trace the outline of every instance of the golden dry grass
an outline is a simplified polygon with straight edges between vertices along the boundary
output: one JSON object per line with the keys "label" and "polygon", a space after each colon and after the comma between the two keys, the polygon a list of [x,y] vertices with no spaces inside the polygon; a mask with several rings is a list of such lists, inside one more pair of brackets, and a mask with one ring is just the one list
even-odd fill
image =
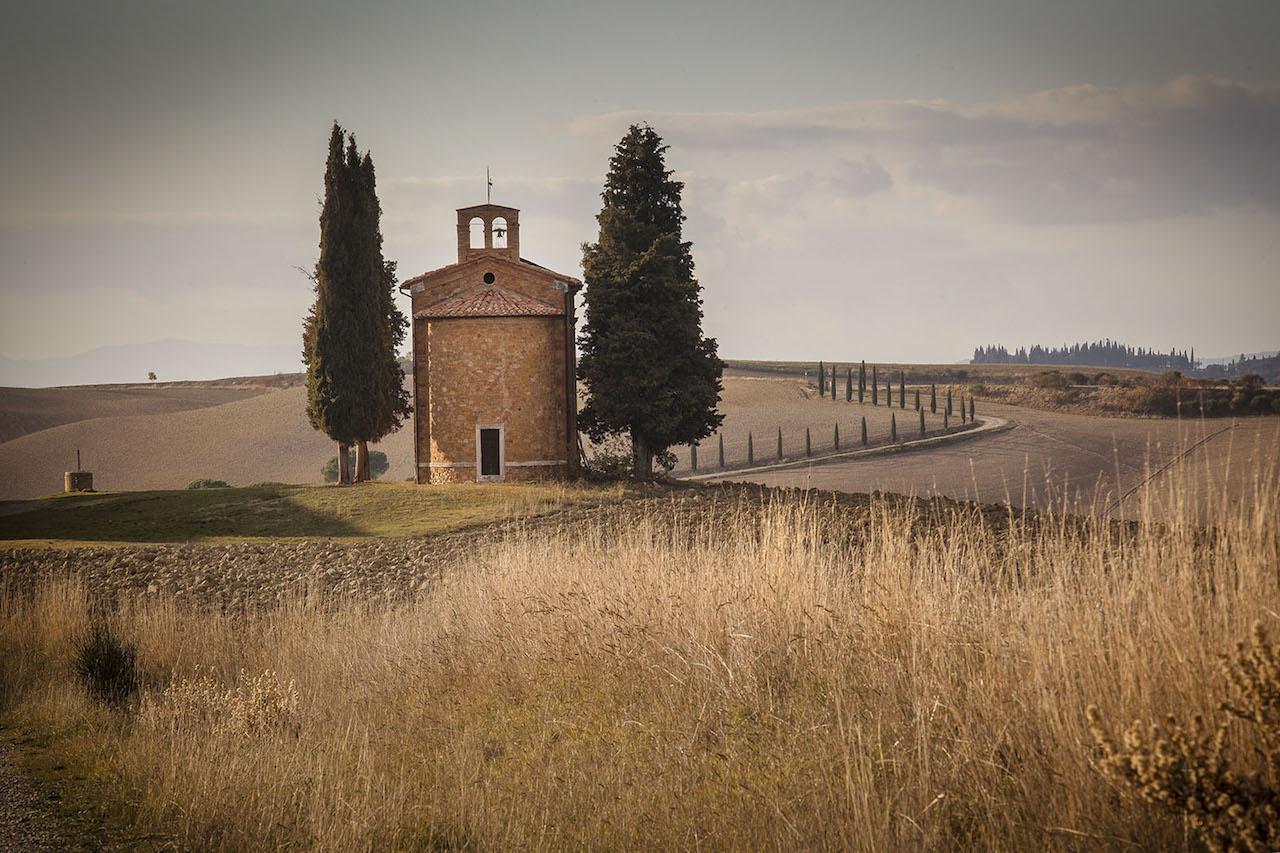
{"label": "golden dry grass", "polygon": [[60,742],[100,783],[136,804],[136,820],[162,828],[179,846],[209,849],[842,849],[1189,849],[1183,824],[1135,801],[1099,773],[1084,708],[1096,703],[1107,720],[1155,719],[1172,709],[1212,710],[1220,694],[1214,659],[1259,619],[1274,627],[1280,595],[1280,490],[1274,465],[1258,474],[1249,501],[1224,507],[1208,528],[1179,522],[1175,507],[1160,511],[1161,523],[1127,526],[1100,519],[994,517],[967,506],[873,498],[869,508],[852,510],[799,494],[710,516],[669,509],[605,511],[592,524],[515,532],[460,559],[440,584],[409,605],[297,599],[270,610],[234,613],[179,609],[171,600],[124,600],[111,615],[122,634],[136,642],[148,685],[128,712],[96,708],[69,677],[70,639],[88,620],[86,593],[73,579],[51,582],[32,599],[5,589],[0,620],[5,716],[61,732]]}

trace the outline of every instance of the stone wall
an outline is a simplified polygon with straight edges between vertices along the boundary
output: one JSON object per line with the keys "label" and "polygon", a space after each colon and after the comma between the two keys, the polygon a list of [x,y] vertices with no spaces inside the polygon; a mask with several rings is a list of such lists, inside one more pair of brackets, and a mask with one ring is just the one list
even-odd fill
{"label": "stone wall", "polygon": [[[418,373],[418,428],[420,441],[419,482],[459,482],[475,480],[476,424],[503,424],[506,476],[509,481],[525,481],[565,475],[568,451],[565,404],[565,317],[474,317],[420,320],[415,356]],[[554,466],[519,466],[528,462],[556,462]],[[450,466],[422,467],[425,462],[462,464]]]}

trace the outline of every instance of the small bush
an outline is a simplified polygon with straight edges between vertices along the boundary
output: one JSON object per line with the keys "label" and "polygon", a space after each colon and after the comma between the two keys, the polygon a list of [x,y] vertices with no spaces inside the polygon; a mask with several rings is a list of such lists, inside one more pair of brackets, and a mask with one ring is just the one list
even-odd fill
{"label": "small bush", "polygon": [[136,690],[139,682],[136,649],[132,644],[128,644],[115,634],[108,624],[101,620],[94,620],[88,632],[76,640],[73,659],[75,672],[90,694],[102,701],[114,704],[123,704]]}
{"label": "small bush", "polygon": [[190,481],[185,488],[189,490],[201,489],[228,488],[230,487],[226,481],[207,478],[203,478]]}
{"label": "small bush", "polygon": [[[379,478],[389,470],[389,461],[385,452],[372,449],[369,453],[369,464],[370,474],[373,479]],[[328,460],[322,468],[322,477],[326,483],[338,482],[338,457],[335,455]],[[356,450],[351,447],[349,454],[350,468],[354,475],[356,460]]]}
{"label": "small bush", "polygon": [[1074,372],[1067,375],[1067,379],[1071,385],[1085,385],[1089,384],[1089,377],[1080,372]]}
{"label": "small bush", "polygon": [[1261,375],[1256,373],[1250,373],[1242,376],[1235,380],[1235,386],[1244,392],[1256,392],[1261,390],[1265,385],[1265,381]]}
{"label": "small bush", "polygon": [[280,488],[287,487],[289,484],[273,481],[260,481],[250,485],[249,488]]}
{"label": "small bush", "polygon": [[[1254,623],[1249,643],[1238,642],[1234,655],[1220,657],[1220,669],[1232,695],[1218,707],[1226,714],[1215,726],[1199,713],[1191,714],[1185,724],[1169,713],[1159,725],[1142,726],[1136,722],[1123,732],[1122,745],[1118,746],[1105,728],[1096,705],[1087,709],[1089,724],[1101,755],[1099,763],[1103,772],[1126,783],[1143,798],[1183,816],[1208,849],[1215,852],[1280,850],[1280,729],[1280,645],[1271,645],[1260,623]],[[1259,748],[1229,750],[1228,732],[1235,721],[1251,728]]]}
{"label": "small bush", "polygon": [[977,383],[969,386],[969,393],[972,395],[985,395],[987,392],[987,387],[982,383]]}
{"label": "small bush", "polygon": [[633,476],[634,460],[630,443],[624,436],[614,436],[596,446],[594,454],[583,461],[582,470],[584,477],[590,482],[616,482],[628,480]]}
{"label": "small bush", "polygon": [[1028,381],[1033,387],[1049,389],[1060,389],[1065,388],[1069,384],[1066,378],[1060,372],[1056,371],[1043,371],[1036,374],[1029,378]]}

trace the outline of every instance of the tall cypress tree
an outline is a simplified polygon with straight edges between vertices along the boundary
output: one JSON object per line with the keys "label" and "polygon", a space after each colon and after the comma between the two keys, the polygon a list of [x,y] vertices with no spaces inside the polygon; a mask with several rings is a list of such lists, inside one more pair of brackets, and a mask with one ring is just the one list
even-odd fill
{"label": "tall cypress tree", "polygon": [[308,368],[308,415],[312,426],[339,442],[339,482],[352,482],[348,446],[357,445],[355,481],[370,479],[367,444],[393,432],[412,411],[396,351],[405,339],[407,321],[394,302],[396,279],[395,263],[383,261],[375,173],[370,154],[359,155],[354,138],[335,123],[332,129],[325,175],[325,198],[321,215],[321,249],[314,276],[316,299],[304,323],[303,358]]}
{"label": "tall cypress tree", "polygon": [[831,398],[834,402],[837,397],[836,368],[834,363],[831,368],[830,383]]}
{"label": "tall cypress tree", "polygon": [[671,446],[703,439],[715,431],[724,418],[716,409],[722,388],[723,363],[718,356],[716,341],[702,336],[701,288],[693,275],[691,244],[682,239],[681,183],[665,168],[663,140],[647,125],[632,125],[615,148],[603,191],[597,243],[584,245],[585,311],[578,376],[586,385],[587,399],[578,420],[593,441],[627,431],[632,441],[635,477],[651,479],[653,458]]}
{"label": "tall cypress tree", "polygon": [[361,199],[357,184],[350,175],[345,131],[335,122],[332,129],[324,179],[325,191],[320,220],[320,253],[314,276],[316,299],[303,325],[303,360],[307,367],[307,413],[311,425],[338,443],[339,483],[351,483],[349,446],[360,438],[362,396],[368,389],[362,378],[358,341],[364,289],[359,285],[364,275],[359,230]]}
{"label": "tall cypress tree", "polygon": [[873,406],[878,405],[878,381],[877,376],[876,367],[874,364],[872,368],[871,389],[871,401]]}
{"label": "tall cypress tree", "polygon": [[[360,161],[359,178],[363,217],[362,229],[367,255],[365,262],[369,268],[365,337],[368,363],[373,375],[366,413],[366,422],[357,441],[356,480],[370,480],[368,443],[377,441],[397,430],[412,413],[411,397],[397,353],[404,342],[409,323],[395,301],[397,285],[396,262],[383,259],[381,248],[380,205],[376,192],[376,177],[371,155],[367,150]],[[351,149],[355,148],[352,136]]]}
{"label": "tall cypress tree", "polygon": [[818,388],[820,397],[825,397],[826,392],[825,381],[826,373],[824,363],[820,360],[818,367]]}
{"label": "tall cypress tree", "polygon": [[930,385],[930,412],[935,415],[937,411],[936,386],[935,383]]}
{"label": "tall cypress tree", "polygon": [[864,402],[864,398],[866,386],[866,375],[865,360],[860,361],[858,387],[858,397],[860,405]]}
{"label": "tall cypress tree", "polygon": [[852,369],[851,367],[847,369],[846,382],[846,391],[845,389],[846,402],[851,402],[852,398]]}
{"label": "tall cypress tree", "polygon": [[905,374],[900,371],[899,394],[899,405],[900,409],[905,409]]}

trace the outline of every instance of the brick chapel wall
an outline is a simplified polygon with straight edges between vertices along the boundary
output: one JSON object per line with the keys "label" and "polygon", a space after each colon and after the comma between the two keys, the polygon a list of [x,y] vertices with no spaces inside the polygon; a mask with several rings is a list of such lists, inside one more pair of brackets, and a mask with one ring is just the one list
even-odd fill
{"label": "brick chapel wall", "polygon": [[[429,399],[429,377],[427,321],[423,319],[414,319],[412,333],[414,398],[415,464],[428,461],[427,449],[430,445],[430,422],[429,418],[419,416],[419,412],[426,412]],[[428,469],[418,464],[415,474],[415,482],[420,483],[429,483]]]}
{"label": "brick chapel wall", "polygon": [[[430,467],[430,482],[453,482],[475,480],[476,424],[504,423],[506,462],[566,460],[564,379],[565,373],[565,317],[510,317],[506,318],[451,318],[426,320],[427,364],[430,375],[428,406],[418,412],[429,415],[429,455],[424,448],[420,462],[461,462],[473,467]],[[505,470],[509,482],[564,475],[565,465],[549,469],[509,467]],[[427,392],[425,382],[419,400],[420,407]]]}

